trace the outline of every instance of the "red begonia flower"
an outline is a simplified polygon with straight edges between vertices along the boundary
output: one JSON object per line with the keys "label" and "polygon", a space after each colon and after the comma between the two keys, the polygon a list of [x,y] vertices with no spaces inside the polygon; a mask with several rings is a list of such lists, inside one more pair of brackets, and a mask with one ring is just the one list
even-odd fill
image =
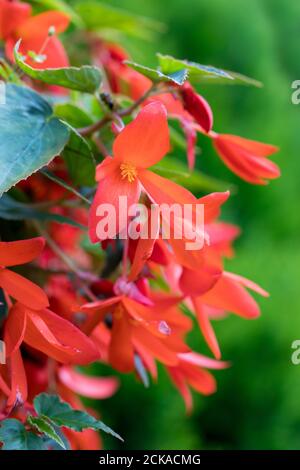
{"label": "red begonia flower", "polygon": [[181,338],[182,332],[190,328],[190,321],[170,304],[174,304],[174,299],[160,302],[158,301],[151,307],[143,305],[138,302],[123,295],[106,300],[93,302],[82,306],[82,311],[89,315],[90,319],[84,329],[88,333],[94,330],[100,322],[104,321],[107,314],[111,315],[112,326],[108,349],[108,360],[111,365],[122,372],[128,372],[134,370],[135,365],[134,358],[135,351],[143,349],[154,358],[167,365],[174,365],[178,363],[177,354],[180,352],[188,352],[189,348],[184,343]]}
{"label": "red begonia flower", "polygon": [[108,204],[114,206],[117,217],[117,223],[115,231],[110,237],[114,236],[125,228],[128,218],[126,211],[119,213],[119,203],[121,195],[126,198],[128,207],[138,202],[141,190],[142,189],[146,192],[151,201],[158,204],[165,203],[171,205],[175,203],[182,204],[197,204],[197,199],[186,189],[146,169],[160,161],[169,149],[169,133],[166,112],[164,106],[158,102],[152,102],[143,108],[134,121],[127,125],[115,140],[113,147],[114,158],[108,157],[97,167],[96,179],[100,182],[90,211],[89,222],[89,231],[92,242],[96,243],[99,239],[97,232],[98,218],[97,213],[98,207]]}

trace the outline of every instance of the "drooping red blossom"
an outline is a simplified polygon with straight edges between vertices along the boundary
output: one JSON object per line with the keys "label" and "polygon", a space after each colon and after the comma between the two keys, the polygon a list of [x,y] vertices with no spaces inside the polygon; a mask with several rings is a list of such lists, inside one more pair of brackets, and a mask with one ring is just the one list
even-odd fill
{"label": "drooping red blossom", "polygon": [[278,178],[280,175],[280,171],[277,165],[266,158],[279,150],[276,146],[262,143],[229,134],[219,134],[213,133],[212,136],[215,149],[227,167],[241,178],[250,183],[262,185],[267,183],[268,180]]}

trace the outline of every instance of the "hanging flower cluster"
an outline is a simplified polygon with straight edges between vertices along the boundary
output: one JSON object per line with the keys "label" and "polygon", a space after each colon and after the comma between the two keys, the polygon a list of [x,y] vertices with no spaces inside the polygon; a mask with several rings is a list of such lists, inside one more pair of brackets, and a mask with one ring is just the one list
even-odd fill
{"label": "hanging flower cluster", "polygon": [[[1,221],[0,264],[0,291],[1,295],[0,336],[5,346],[5,361],[0,366],[0,417],[2,424],[17,419],[36,437],[44,434],[43,446],[51,450],[60,439],[66,439],[72,449],[98,449],[102,445],[94,426],[62,428],[61,437],[48,434],[41,428],[35,400],[41,393],[57,394],[75,410],[87,412],[79,396],[100,399],[109,397],[117,391],[120,382],[114,377],[99,377],[75,366],[103,363],[122,373],[132,373],[142,382],[157,381],[157,363],[162,364],[184,400],[187,410],[192,410],[192,389],[206,396],[216,391],[216,381],[211,370],[227,368],[229,364],[221,360],[221,350],[212,323],[228,314],[234,314],[246,319],[256,319],[261,311],[251,292],[268,297],[267,292],[252,281],[224,269],[224,259],[233,256],[233,242],[239,234],[239,227],[220,221],[221,206],[229,199],[230,191],[214,191],[199,198],[202,188],[194,193],[189,190],[187,176],[178,181],[177,161],[171,154],[174,144],[170,130],[177,122],[186,139],[187,171],[196,175],[197,135],[211,138],[215,150],[227,167],[242,179],[253,184],[264,184],[280,175],[279,169],[268,157],[277,151],[276,147],[229,134],[220,134],[213,130],[213,114],[210,106],[193,85],[193,77],[214,76],[213,80],[234,80],[236,75],[165,56],[160,68],[152,69],[132,63],[122,46],[105,41],[99,32],[91,31],[84,36],[93,66],[69,67],[69,59],[58,35],[66,31],[73,18],[61,11],[34,12],[29,4],[17,1],[0,0],[0,35],[5,51],[0,71],[7,84],[8,113],[15,109],[16,142],[8,138],[14,117],[10,115],[0,123],[5,143],[5,156],[0,153],[0,170],[15,183],[5,188],[0,175],[0,214]],[[187,341],[188,333],[195,328],[199,330],[199,348],[192,350]],[[77,24],[72,24],[70,42],[82,41]],[[53,110],[46,101],[41,90],[57,102]],[[204,340],[213,358],[200,351]],[[10,156],[19,144],[21,152]],[[199,207],[203,217],[198,225]],[[64,41],[68,50],[68,35]]]}

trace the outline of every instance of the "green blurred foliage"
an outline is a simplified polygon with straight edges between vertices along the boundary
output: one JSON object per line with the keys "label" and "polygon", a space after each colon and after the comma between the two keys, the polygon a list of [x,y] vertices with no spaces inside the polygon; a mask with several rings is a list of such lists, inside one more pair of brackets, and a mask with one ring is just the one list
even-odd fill
{"label": "green blurred foliage", "polygon": [[[223,217],[242,226],[243,233],[236,245],[236,258],[227,262],[227,268],[255,280],[272,293],[270,299],[261,300],[262,318],[252,322],[231,316],[215,323],[224,358],[232,361],[231,369],[217,373],[218,391],[214,396],[207,398],[195,395],[195,409],[192,416],[186,417],[181,399],[161,369],[158,384],[154,384],[147,390],[131,376],[121,377],[122,387],[115,397],[99,405],[105,421],[125,437],[125,446],[119,446],[118,442],[105,437],[105,443],[108,448],[147,449],[228,449],[300,449],[300,367],[291,364],[291,343],[300,337],[300,301],[299,297],[300,259],[299,231],[300,169],[299,155],[300,143],[299,117],[300,107],[291,104],[291,83],[300,77],[299,53],[300,9],[299,0],[188,0],[152,0],[148,3],[137,0],[112,1],[106,2],[140,14],[147,15],[165,23],[169,30],[152,42],[123,39],[123,45],[129,48],[134,60],[150,66],[155,64],[154,52],[160,52],[236,71],[260,80],[265,84],[263,89],[226,86],[202,86],[201,91],[211,104],[214,111],[216,131],[232,133],[278,145],[282,149],[275,159],[282,167],[282,178],[265,187],[254,187],[242,182],[228,171],[206,141],[200,137],[198,143],[202,150],[197,163],[198,169],[236,185],[237,192],[226,205]],[[200,333],[196,331],[190,340],[199,351],[206,352]]]}

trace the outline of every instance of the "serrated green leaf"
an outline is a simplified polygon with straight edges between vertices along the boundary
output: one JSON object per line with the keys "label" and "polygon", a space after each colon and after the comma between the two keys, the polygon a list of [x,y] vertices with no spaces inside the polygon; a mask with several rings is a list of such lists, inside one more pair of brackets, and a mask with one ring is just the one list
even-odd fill
{"label": "serrated green leaf", "polygon": [[114,30],[127,35],[144,39],[151,39],[156,32],[164,31],[164,25],[151,19],[136,15],[130,13],[121,9],[113,7],[98,1],[88,1],[84,0],[75,5],[75,10],[84,22],[87,29],[94,31],[105,31]]}
{"label": "serrated green leaf", "polygon": [[38,430],[39,432],[44,434],[55,441],[56,442],[64,449],[66,449],[66,447],[64,443],[51,424],[43,417],[39,416],[35,417],[30,415],[27,418],[27,420],[28,424]]}
{"label": "serrated green leaf", "polygon": [[26,178],[47,164],[62,151],[69,138],[70,132],[67,126],[54,116],[52,109],[48,102],[37,93],[31,89],[13,84],[6,84],[6,104],[1,105],[0,120],[0,133],[1,137],[0,158],[0,196],[20,181]]}
{"label": "serrated green leaf", "polygon": [[156,83],[161,82],[171,82],[181,86],[185,82],[188,77],[188,73],[186,69],[179,70],[166,74],[161,72],[160,70],[148,67],[129,61],[125,61],[126,64],[135,70],[147,77],[152,81]]}
{"label": "serrated green leaf", "polygon": [[25,74],[34,79],[39,80],[47,84],[59,86],[69,89],[93,94],[98,90],[102,80],[102,75],[100,69],[96,67],[87,65],[80,67],[75,67],[40,69],[36,69],[25,63],[22,56],[18,51],[21,41],[20,39],[16,45],[14,51],[15,61]]}
{"label": "serrated green leaf", "polygon": [[75,185],[91,187],[95,186],[95,170],[96,166],[94,156],[88,143],[75,129],[71,128],[71,133],[69,141],[62,153],[62,157],[64,158],[71,179]]}
{"label": "serrated green leaf", "polygon": [[32,205],[17,201],[7,194],[4,194],[0,199],[0,219],[11,220],[33,220],[48,221],[52,221],[73,226],[82,229],[86,230],[86,227],[70,218],[59,214],[48,212],[43,211]]}
{"label": "serrated green leaf", "polygon": [[159,53],[157,55],[159,63],[159,67],[163,74],[167,74],[174,73],[184,69],[188,72],[189,81],[192,83],[224,84],[234,84],[251,85],[259,87],[262,86],[261,82],[237,73],[224,70],[211,66],[203,65],[198,63],[185,60],[181,60],[168,55],[164,55]]}
{"label": "serrated green leaf", "polygon": [[0,425],[0,440],[3,444],[2,449],[5,450],[46,450],[42,438],[30,431],[27,431],[24,426],[21,422],[15,419],[7,419],[2,421]]}
{"label": "serrated green leaf", "polygon": [[63,426],[79,432],[85,429],[89,429],[100,430],[112,435],[117,438],[123,441],[121,437],[110,428],[103,423],[87,413],[83,411],[72,409],[68,403],[61,401],[57,395],[51,395],[43,393],[34,398],[34,407],[38,415],[42,416],[50,420],[51,423],[58,426]]}

